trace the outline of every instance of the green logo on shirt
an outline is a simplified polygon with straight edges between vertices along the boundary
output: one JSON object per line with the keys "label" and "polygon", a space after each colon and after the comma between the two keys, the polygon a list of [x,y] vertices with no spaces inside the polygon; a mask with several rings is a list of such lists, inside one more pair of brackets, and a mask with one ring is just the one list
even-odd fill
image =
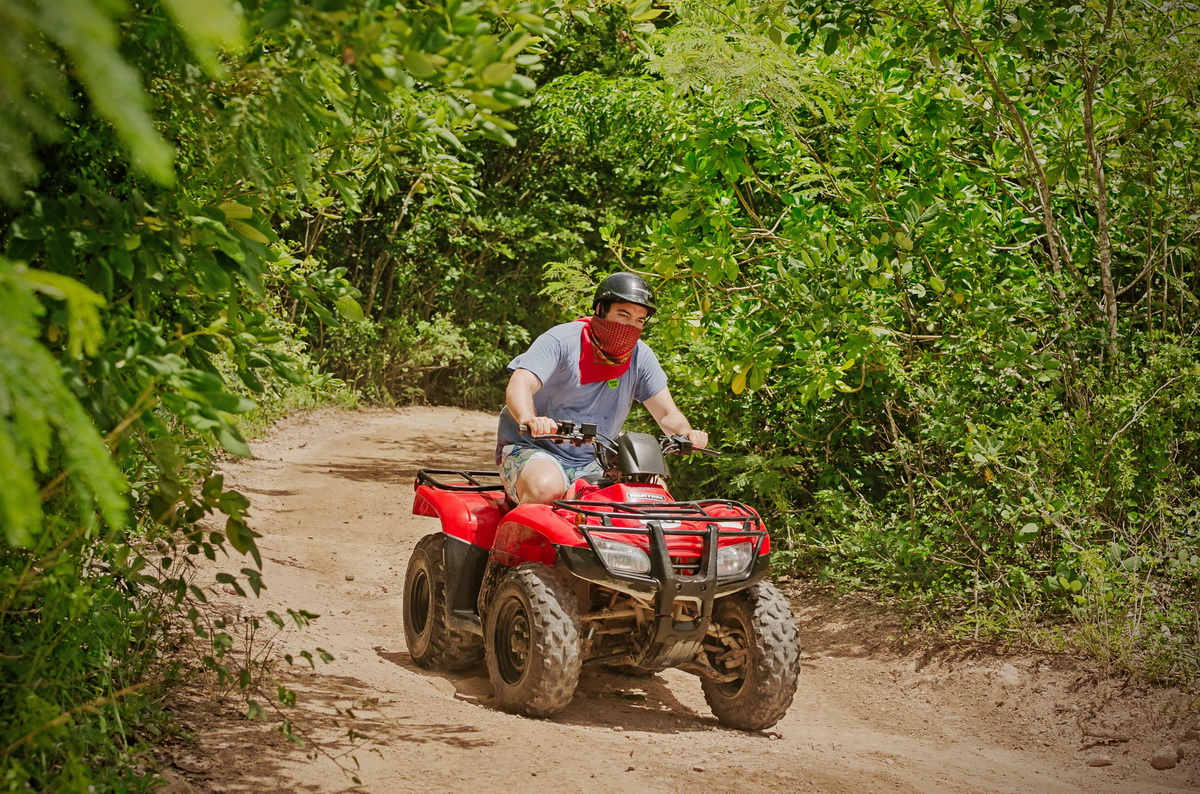
{"label": "green logo on shirt", "polygon": [[615,378],[610,380],[609,380],[607,384],[609,389],[617,389],[619,386],[619,379]]}

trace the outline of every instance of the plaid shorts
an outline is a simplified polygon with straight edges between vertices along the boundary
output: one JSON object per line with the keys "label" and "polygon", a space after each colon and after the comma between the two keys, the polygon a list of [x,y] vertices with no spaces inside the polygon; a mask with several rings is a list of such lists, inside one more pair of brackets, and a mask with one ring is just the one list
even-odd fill
{"label": "plaid shorts", "polygon": [[576,480],[585,476],[604,473],[598,461],[593,460],[581,466],[567,464],[547,451],[537,448],[527,447],[517,448],[513,445],[507,445],[501,449],[499,465],[499,475],[507,494],[513,501],[517,500],[516,483],[521,471],[526,464],[535,459],[546,459],[555,463],[564,477],[564,492]]}

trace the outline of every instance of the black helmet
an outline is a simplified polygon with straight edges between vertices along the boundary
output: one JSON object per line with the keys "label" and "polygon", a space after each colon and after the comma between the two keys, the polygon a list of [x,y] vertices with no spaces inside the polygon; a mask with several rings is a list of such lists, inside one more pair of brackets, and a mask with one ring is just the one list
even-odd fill
{"label": "black helmet", "polygon": [[630,273],[616,273],[605,278],[598,286],[593,301],[593,310],[602,303],[612,303],[623,302],[636,304],[642,306],[648,310],[648,317],[653,316],[657,309],[653,295],[646,283],[640,276]]}

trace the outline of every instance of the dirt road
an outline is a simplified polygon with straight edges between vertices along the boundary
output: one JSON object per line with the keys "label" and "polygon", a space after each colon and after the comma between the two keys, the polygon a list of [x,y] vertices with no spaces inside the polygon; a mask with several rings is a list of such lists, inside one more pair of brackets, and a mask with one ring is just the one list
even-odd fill
{"label": "dirt road", "polygon": [[[1046,655],[1001,655],[965,647],[935,647],[908,635],[889,614],[862,602],[821,595],[790,585],[805,649],[799,692],[787,717],[772,731],[753,735],[720,728],[705,706],[697,678],[672,670],[645,680],[586,670],[577,697],[558,719],[543,722],[505,714],[489,706],[490,687],[483,667],[463,675],[430,673],[411,664],[400,623],[402,582],[407,558],[418,538],[437,529],[436,520],[411,516],[412,480],[418,467],[492,467],[493,417],[456,409],[418,409],[348,413],[329,411],[290,418],[252,447],[256,458],[227,465],[228,482],[252,498],[268,590],[240,606],[247,612],[301,608],[322,615],[306,632],[289,631],[270,641],[281,654],[324,648],[335,657],[331,664],[280,666],[279,682],[298,693],[298,706],[286,712],[307,742],[298,747],[261,722],[247,721],[234,698],[216,702],[200,682],[176,707],[182,721],[196,732],[196,743],[171,749],[176,790],[222,791],[525,792],[801,791],[828,792],[1200,792],[1200,747],[1183,739],[1194,718],[1182,716],[1187,699],[1176,693],[1138,691]],[[1155,770],[1148,760],[1165,745],[1182,749],[1186,756],[1173,769]],[[235,559],[224,570],[244,567]]]}

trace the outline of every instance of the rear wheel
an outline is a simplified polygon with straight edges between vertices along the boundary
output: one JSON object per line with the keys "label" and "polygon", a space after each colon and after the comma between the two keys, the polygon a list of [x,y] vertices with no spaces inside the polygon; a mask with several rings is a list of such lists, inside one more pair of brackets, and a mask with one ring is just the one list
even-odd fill
{"label": "rear wheel", "polygon": [[403,621],[406,640],[413,660],[416,664],[427,669],[462,670],[477,666],[483,659],[483,638],[471,632],[449,628],[446,622],[445,599],[446,584],[443,551],[445,536],[439,532],[420,539],[410,558],[406,574],[403,601]]}
{"label": "rear wheel", "polygon": [[571,587],[554,570],[542,565],[528,563],[515,568],[502,579],[496,589],[485,619],[485,642],[487,666],[499,706],[507,711],[533,717],[549,717],[562,710],[572,700],[578,681],[582,663],[577,602]]}
{"label": "rear wheel", "polygon": [[710,654],[710,662],[717,671],[733,677],[727,682],[704,680],[702,686],[706,700],[714,714],[723,725],[744,730],[760,730],[773,726],[783,717],[793,700],[799,671],[800,644],[794,618],[785,598],[773,585],[763,582],[748,589],[719,599],[714,603],[712,622],[719,632],[716,642],[722,651]]}

